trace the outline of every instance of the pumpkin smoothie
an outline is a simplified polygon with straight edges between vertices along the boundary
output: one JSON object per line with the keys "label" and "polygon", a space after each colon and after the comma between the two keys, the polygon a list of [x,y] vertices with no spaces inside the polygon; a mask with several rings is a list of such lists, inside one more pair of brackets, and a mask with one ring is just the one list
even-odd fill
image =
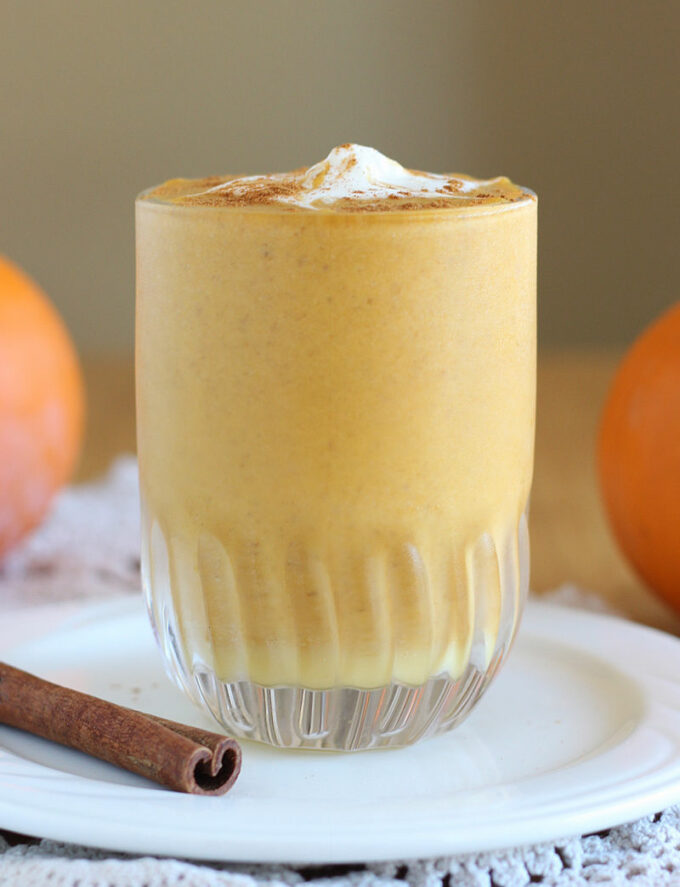
{"label": "pumpkin smoothie", "polygon": [[438,676],[455,682],[472,666],[483,675],[502,660],[514,633],[527,581],[525,514],[532,475],[535,385],[536,198],[505,178],[482,180],[409,171],[370,148],[344,144],[315,166],[284,174],[168,181],[137,200],[137,361],[138,437],[144,520],[144,580],[156,626],[166,626],[166,659],[179,659],[182,670],[210,673],[218,683],[311,689],[417,687]]}

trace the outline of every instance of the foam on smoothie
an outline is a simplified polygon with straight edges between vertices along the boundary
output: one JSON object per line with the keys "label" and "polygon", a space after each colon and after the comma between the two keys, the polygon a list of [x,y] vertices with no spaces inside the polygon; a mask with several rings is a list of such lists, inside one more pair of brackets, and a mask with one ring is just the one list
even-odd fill
{"label": "foam on smoothie", "polygon": [[214,177],[203,179],[173,179],[149,193],[148,197],[189,205],[284,208],[293,210],[378,211],[458,208],[480,204],[510,204],[534,199],[531,192],[514,184],[507,178],[476,179],[462,174],[438,174],[408,169],[373,148],[354,144],[344,144],[333,149],[325,159],[311,166],[289,172],[239,177]]}

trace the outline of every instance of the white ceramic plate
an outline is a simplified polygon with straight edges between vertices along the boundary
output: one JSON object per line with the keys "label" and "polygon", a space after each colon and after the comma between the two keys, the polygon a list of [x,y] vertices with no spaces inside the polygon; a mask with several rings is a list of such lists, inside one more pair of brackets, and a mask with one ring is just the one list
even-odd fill
{"label": "white ceramic plate", "polygon": [[[441,855],[497,848],[597,830],[655,811],[680,800],[680,641],[661,633],[613,618],[531,602],[510,661],[468,720],[454,732],[406,749],[345,754],[277,751],[245,742],[242,776],[227,797],[207,798],[173,793],[111,766],[12,729],[0,726],[0,828],[116,850],[226,861],[348,862]],[[0,616],[0,658],[48,679],[177,720],[210,725],[165,677],[140,598],[128,598],[104,604],[45,608]]]}

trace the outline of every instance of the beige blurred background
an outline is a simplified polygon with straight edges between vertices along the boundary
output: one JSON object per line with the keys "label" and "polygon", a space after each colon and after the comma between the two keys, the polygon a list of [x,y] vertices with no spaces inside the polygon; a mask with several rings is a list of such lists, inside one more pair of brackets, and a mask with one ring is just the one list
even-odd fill
{"label": "beige blurred background", "polygon": [[543,345],[623,343],[679,294],[678,150],[680,133],[679,2],[574,0],[567,4],[531,0],[182,0],[3,0],[0,16],[0,249],[36,276],[62,311],[82,351],[129,350],[133,339],[133,199],[138,190],[172,176],[285,169],[317,161],[334,145],[349,140],[372,145],[406,164],[433,170],[460,170],[483,176],[505,173],[538,191],[541,199],[540,268],[540,332]]}
{"label": "beige blurred background", "polygon": [[623,348],[646,323],[679,297],[680,0],[248,0],[0,0],[0,247],[42,283],[66,319],[82,353],[88,393],[87,435],[78,478],[100,475],[115,455],[135,447],[133,376],[134,277],[133,200],[138,191],[172,176],[288,169],[318,161],[335,145],[349,140],[369,144],[410,166],[488,176],[505,173],[540,194],[540,344],[536,461],[531,513],[532,587],[542,591],[569,580],[598,591],[610,604],[641,620],[680,632],[680,622],[642,587],[618,551],[608,529],[597,484],[594,455],[600,409]]}

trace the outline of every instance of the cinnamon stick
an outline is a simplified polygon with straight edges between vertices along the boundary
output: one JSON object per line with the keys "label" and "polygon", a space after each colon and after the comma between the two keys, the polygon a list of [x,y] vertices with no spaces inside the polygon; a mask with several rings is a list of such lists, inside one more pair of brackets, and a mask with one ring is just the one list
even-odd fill
{"label": "cinnamon stick", "polygon": [[20,729],[83,752],[145,777],[173,790],[202,795],[220,795],[226,793],[235,782],[241,768],[241,748],[234,739],[123,707],[84,693],[57,685],[0,662],[0,723]]}

